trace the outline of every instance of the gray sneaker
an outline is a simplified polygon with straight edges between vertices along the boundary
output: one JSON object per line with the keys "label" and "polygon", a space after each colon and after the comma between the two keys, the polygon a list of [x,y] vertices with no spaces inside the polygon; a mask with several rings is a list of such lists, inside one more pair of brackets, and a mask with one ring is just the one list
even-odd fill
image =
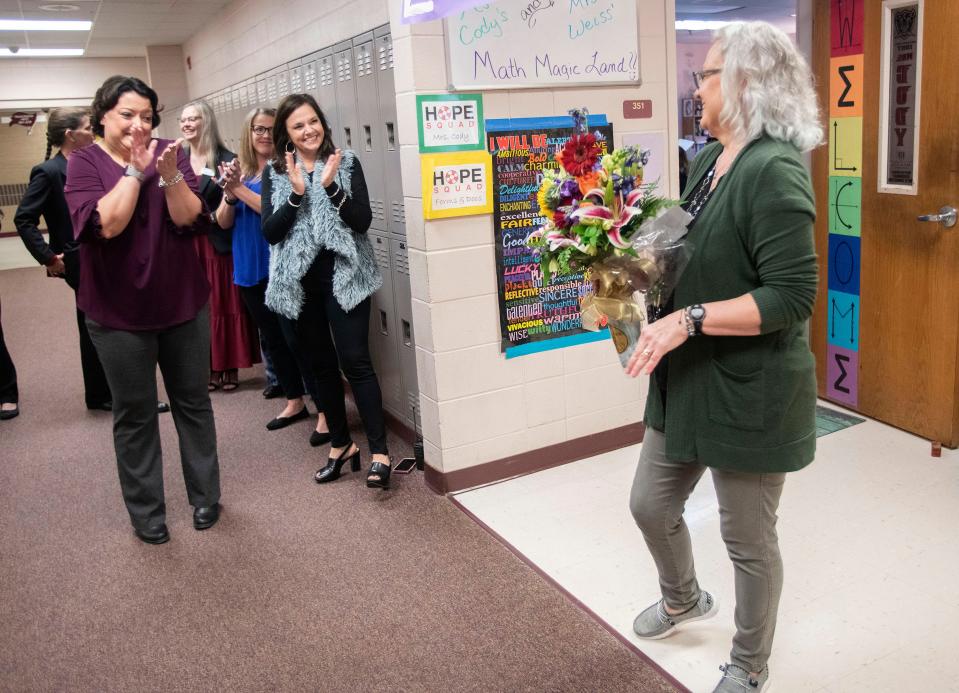
{"label": "gray sneaker", "polygon": [[743,693],[747,691],[751,693],[758,693],[762,691],[769,691],[769,673],[768,666],[764,667],[757,677],[753,677],[749,672],[734,664],[728,664],[719,667],[725,673],[713,693]]}
{"label": "gray sneaker", "polygon": [[696,604],[686,611],[680,614],[671,615],[666,612],[664,600],[660,600],[643,611],[634,620],[633,629],[637,636],[646,639],[660,639],[672,634],[686,624],[710,618],[716,615],[719,607],[718,603],[710,593],[702,591]]}

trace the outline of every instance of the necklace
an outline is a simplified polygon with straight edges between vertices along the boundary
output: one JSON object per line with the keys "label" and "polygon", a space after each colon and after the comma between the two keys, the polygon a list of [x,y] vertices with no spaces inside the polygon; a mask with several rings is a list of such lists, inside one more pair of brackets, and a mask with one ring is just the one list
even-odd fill
{"label": "necklace", "polygon": [[714,164],[705,175],[691,197],[684,206],[685,210],[696,220],[712,193],[712,182],[716,172],[716,165]]}

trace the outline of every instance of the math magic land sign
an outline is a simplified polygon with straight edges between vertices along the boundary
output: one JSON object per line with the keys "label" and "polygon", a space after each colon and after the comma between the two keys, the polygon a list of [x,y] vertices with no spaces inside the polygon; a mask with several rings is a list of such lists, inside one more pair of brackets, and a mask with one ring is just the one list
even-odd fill
{"label": "math magic land sign", "polygon": [[469,152],[421,155],[421,178],[424,212],[424,218],[431,219],[482,214],[490,214],[492,206],[491,165],[489,153],[480,150]]}
{"label": "math magic land sign", "polygon": [[[608,331],[590,332],[582,329],[579,299],[593,290],[581,273],[553,277],[551,281],[542,275],[539,260],[526,245],[527,238],[547,221],[540,214],[537,196],[544,170],[559,167],[554,158],[555,154],[575,132],[572,117],[500,119],[486,121],[487,145],[492,156],[494,241],[496,251],[498,294],[502,348],[508,358],[583,343],[608,339]],[[613,130],[604,115],[590,115],[589,129],[602,135],[604,150],[612,150]]]}

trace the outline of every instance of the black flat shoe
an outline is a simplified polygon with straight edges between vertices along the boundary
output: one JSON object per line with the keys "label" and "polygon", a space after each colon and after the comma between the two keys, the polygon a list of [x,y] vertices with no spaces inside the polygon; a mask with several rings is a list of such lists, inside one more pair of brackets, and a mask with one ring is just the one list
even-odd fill
{"label": "black flat shoe", "polygon": [[221,507],[218,502],[211,506],[202,506],[194,508],[193,521],[193,525],[196,530],[202,530],[210,528],[218,521]]}
{"label": "black flat shoe", "polygon": [[12,409],[6,410],[0,410],[0,420],[7,420],[12,419],[18,416],[20,414],[18,405]]}
{"label": "black flat shoe", "polygon": [[158,413],[166,413],[170,411],[170,407],[168,403],[162,401],[158,401],[157,405],[157,409]]}
{"label": "black flat shoe", "polygon": [[283,395],[283,391],[281,387],[277,384],[278,385],[269,385],[263,390],[262,394],[265,399],[273,399],[279,397]]}
{"label": "black flat shoe", "polygon": [[331,434],[328,432],[319,432],[314,430],[309,438],[309,442],[312,447],[317,447],[322,445],[331,441]]}
{"label": "black flat shoe", "polygon": [[346,456],[346,454],[353,444],[349,443],[338,458],[328,458],[327,464],[316,472],[314,478],[317,483],[324,483],[332,481],[336,479],[340,476],[342,466],[349,460],[351,467],[351,471],[356,472],[360,470],[360,451],[357,449],[352,455]]}
{"label": "black flat shoe", "polygon": [[268,422],[266,426],[267,430],[278,430],[290,425],[298,421],[308,418],[310,415],[305,405],[298,413],[288,417],[277,417]]}
{"label": "black flat shoe", "polygon": [[134,527],[133,529],[135,536],[145,543],[156,545],[166,543],[170,538],[166,524],[160,524],[142,529]]}
{"label": "black flat shoe", "polygon": [[86,405],[88,410],[93,410],[112,411],[112,401],[108,400],[106,401],[92,404],[88,402]]}
{"label": "black flat shoe", "polygon": [[392,469],[392,465],[374,461],[371,465],[370,469],[368,473],[366,483],[368,488],[375,488],[388,489],[390,486],[390,477]]}

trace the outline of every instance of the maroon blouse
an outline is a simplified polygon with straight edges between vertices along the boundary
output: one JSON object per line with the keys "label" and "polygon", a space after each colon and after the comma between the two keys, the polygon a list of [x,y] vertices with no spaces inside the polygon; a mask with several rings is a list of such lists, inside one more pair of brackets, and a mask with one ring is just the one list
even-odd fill
{"label": "maroon blouse", "polygon": [[[102,238],[100,216],[96,209],[99,200],[115,186],[126,168],[118,164],[96,143],[74,152],[68,159],[65,193],[80,254],[80,282],[77,305],[94,321],[108,328],[133,331],[165,329],[193,319],[208,301],[210,290],[194,246],[193,236],[210,230],[209,212],[204,203],[202,213],[190,227],[176,227],[171,219],[156,168],[156,157],[147,169],[131,221],[121,234],[111,239]],[[197,181],[186,152],[179,149],[177,164],[191,190],[198,192]],[[171,141],[159,139],[156,150],[157,158]]]}

